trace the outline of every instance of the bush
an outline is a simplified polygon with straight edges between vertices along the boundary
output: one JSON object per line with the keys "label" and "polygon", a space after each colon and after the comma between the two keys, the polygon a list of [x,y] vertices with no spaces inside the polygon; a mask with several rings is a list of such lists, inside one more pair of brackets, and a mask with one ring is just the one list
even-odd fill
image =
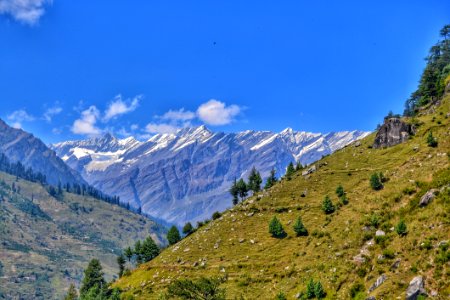
{"label": "bush", "polygon": [[191,223],[189,222],[185,224],[182,230],[183,232],[183,234],[187,235],[191,234],[194,230],[194,229]]}
{"label": "bush", "polygon": [[306,295],[308,299],[314,298],[315,296],[315,284],[312,278],[308,282],[306,290]]}
{"label": "bush", "polygon": [[402,218],[396,226],[395,229],[398,235],[403,236],[405,236],[407,233],[407,228],[406,224]]}
{"label": "bush", "polygon": [[270,222],[269,225],[269,233],[273,236],[271,237],[282,238],[286,236],[286,232],[285,232],[281,223],[277,218],[275,215]]}
{"label": "bush", "polygon": [[438,146],[438,142],[436,138],[433,136],[432,132],[430,132],[427,137],[427,143],[429,147],[433,147],[433,148]]}
{"label": "bush", "polygon": [[284,293],[283,292],[279,292],[276,296],[276,298],[274,299],[279,300],[287,300],[287,299]]}
{"label": "bush", "polygon": [[320,281],[318,281],[315,283],[314,292],[315,296],[317,299],[321,299],[325,297],[326,294]]}
{"label": "bush", "polygon": [[336,189],[336,193],[338,197],[341,197],[345,195],[345,192],[342,186],[343,185],[339,185]]}
{"label": "bush", "polygon": [[365,286],[360,282],[356,282],[358,283],[353,284],[350,289],[349,293],[351,298],[354,298],[360,294],[360,293],[365,291]]}
{"label": "bush", "polygon": [[336,208],[335,207],[328,195],[324,198],[324,199],[322,203],[322,209],[326,214],[330,214],[334,212]]}
{"label": "bush", "polygon": [[382,180],[380,176],[381,173],[373,173],[370,178],[370,185],[373,190],[381,190],[383,187]]}
{"label": "bush", "polygon": [[385,258],[390,259],[394,259],[395,257],[395,252],[393,250],[389,249],[387,249],[383,250],[383,253],[382,253]]}
{"label": "bush", "polygon": [[221,213],[220,213],[217,211],[213,213],[212,218],[214,220],[219,219],[221,217]]}
{"label": "bush", "polygon": [[307,236],[308,234],[308,232],[303,223],[300,217],[298,217],[295,222],[293,228],[297,236]]}
{"label": "bush", "polygon": [[221,300],[226,300],[226,291],[220,287],[224,280],[219,278],[207,278],[203,277],[196,281],[193,281],[189,279],[181,279],[173,281],[168,287],[168,296],[170,297],[184,299],[198,299]]}

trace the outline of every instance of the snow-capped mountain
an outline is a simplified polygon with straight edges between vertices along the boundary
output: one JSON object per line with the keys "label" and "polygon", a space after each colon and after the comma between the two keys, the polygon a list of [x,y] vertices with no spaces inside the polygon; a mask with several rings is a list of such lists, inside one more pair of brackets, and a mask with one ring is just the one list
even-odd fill
{"label": "snow-capped mountain", "polygon": [[180,225],[188,221],[195,221],[209,218],[213,212],[223,210],[232,205],[228,190],[234,178],[246,177],[250,169],[255,166],[265,178],[274,167],[278,174],[283,174],[288,163],[298,161],[304,164],[309,164],[358,139],[365,137],[370,133],[358,131],[348,131],[325,134],[294,131],[289,128],[277,133],[266,131],[246,131],[238,133],[213,132],[204,126],[199,127],[182,129],[173,134],[158,134],[144,142],[140,142],[131,137],[126,139],[118,139],[109,134],[102,137],[80,141],[70,141],[51,145],[52,149],[70,166],[79,172],[88,183],[107,193],[120,196],[121,202],[128,202],[135,208],[141,207],[142,211],[156,218]]}

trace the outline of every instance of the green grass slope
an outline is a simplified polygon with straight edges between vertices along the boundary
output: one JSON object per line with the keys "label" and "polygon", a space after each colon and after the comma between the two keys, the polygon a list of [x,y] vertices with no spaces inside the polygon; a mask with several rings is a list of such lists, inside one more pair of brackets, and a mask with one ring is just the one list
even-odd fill
{"label": "green grass slope", "polygon": [[[419,116],[408,122],[420,123],[416,135],[405,143],[385,149],[371,149],[375,133],[362,140],[360,147],[351,145],[315,163],[319,167],[317,171],[305,177],[298,172],[290,181],[283,180],[268,191],[252,197],[224,213],[221,218],[210,222],[177,244],[164,250],[160,256],[117,281],[115,285],[125,291],[124,296],[133,296],[137,299],[158,299],[174,279],[189,278],[194,279],[203,276],[224,276],[228,279],[223,285],[227,293],[227,299],[273,299],[281,291],[290,299],[303,292],[309,279],[320,280],[327,293],[327,299],[350,299],[350,288],[362,291],[355,297],[362,300],[371,295],[379,299],[404,299],[407,286],[414,276],[423,275],[427,281],[425,287],[429,293],[436,291],[441,299],[447,299],[450,294],[450,266],[445,257],[450,257],[450,252],[438,247],[439,243],[450,239],[450,191],[444,187],[450,184],[449,156],[450,152],[450,96],[446,96],[439,106],[430,107]],[[341,207],[332,215],[325,215],[321,208],[322,200],[328,194],[334,203],[339,202],[334,190],[339,184],[343,185],[350,203]],[[272,238],[268,232],[268,223],[276,215],[281,221],[287,233],[287,237],[280,239]],[[374,172],[382,172],[389,179],[381,191],[373,191],[369,184],[369,177]],[[428,206],[422,208],[418,206],[419,199],[431,188],[443,189]],[[296,237],[292,228],[295,219],[300,216],[309,232],[308,237]],[[391,229],[403,218],[407,224],[408,234],[403,238]],[[438,148],[427,147],[426,138],[431,130],[439,142]],[[387,280],[369,294],[369,287],[384,273]],[[377,228],[386,232],[386,239],[373,242]],[[366,262],[357,262],[358,255]]]}
{"label": "green grass slope", "polygon": [[[65,193],[58,199],[51,197],[41,185],[25,181],[0,172],[0,299],[61,299],[71,282],[80,282],[84,269],[90,259],[96,257],[100,259],[108,279],[112,279],[117,272],[116,255],[126,246],[138,239],[142,239],[151,234],[155,240],[161,241],[164,229],[148,219],[114,205],[88,197]],[[12,188],[14,183],[16,193]]]}

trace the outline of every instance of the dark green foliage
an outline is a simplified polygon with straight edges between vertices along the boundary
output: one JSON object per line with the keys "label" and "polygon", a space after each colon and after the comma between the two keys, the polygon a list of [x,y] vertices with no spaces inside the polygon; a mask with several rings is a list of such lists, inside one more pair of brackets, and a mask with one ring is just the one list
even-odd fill
{"label": "dark green foliage", "polygon": [[339,185],[336,189],[336,193],[338,197],[341,197],[345,195],[345,192],[343,187],[341,186],[343,185]]}
{"label": "dark green foliage", "polygon": [[195,281],[188,279],[181,279],[173,281],[168,287],[168,297],[175,297],[180,299],[191,300],[197,299],[200,300],[226,300],[226,294],[225,289],[220,288],[220,286],[224,280],[219,278],[205,278],[203,277]]}
{"label": "dark green foliage", "polygon": [[124,254],[125,256],[128,260],[130,262],[133,255],[134,254],[132,249],[130,248],[132,247],[127,247],[126,249],[125,247]]}
{"label": "dark green foliage", "polygon": [[293,164],[291,161],[287,167],[285,177],[287,177],[285,178],[289,180],[291,179],[293,174],[295,173],[295,169]]}
{"label": "dark green foliage", "polygon": [[233,183],[229,191],[233,198],[232,200],[233,204],[233,205],[237,205],[239,201],[238,195],[239,197],[239,192],[237,184],[236,178],[235,178]]}
{"label": "dark green foliage", "polygon": [[314,294],[317,299],[321,299],[324,298],[326,294],[320,281],[318,281],[315,283],[314,290]]}
{"label": "dark green foliage", "polygon": [[138,264],[142,263],[143,258],[142,255],[142,245],[140,240],[139,240],[135,242],[134,250],[134,254],[136,257],[136,261]]}
{"label": "dark green foliage", "polygon": [[183,231],[183,234],[187,235],[191,234],[194,230],[194,229],[191,223],[189,222],[185,224],[182,231]]}
{"label": "dark green foliage", "polygon": [[293,228],[297,236],[306,236],[308,235],[308,231],[307,230],[302,222],[301,218],[299,217],[298,217],[295,222],[293,226]]}
{"label": "dark green foliage", "polygon": [[315,284],[313,279],[310,279],[307,284],[306,293],[306,297],[309,299],[311,299],[315,297]]}
{"label": "dark green foliage", "polygon": [[169,243],[169,245],[173,245],[180,241],[181,239],[180,233],[177,227],[176,226],[172,226],[169,230],[167,234],[167,239]]}
{"label": "dark green foliage", "polygon": [[265,187],[263,188],[267,189],[271,188],[277,181],[276,174],[276,172],[273,168],[270,172],[270,174],[266,181]]}
{"label": "dark green foliage", "polygon": [[71,284],[67,293],[64,298],[64,300],[77,300],[78,298],[78,294],[74,284]]}
{"label": "dark green foliage", "polygon": [[246,196],[247,198],[248,192],[248,187],[244,180],[242,178],[237,182],[236,187],[237,185],[238,194],[242,201]]}
{"label": "dark green foliage", "polygon": [[304,168],[300,161],[298,161],[295,167],[295,171],[299,171],[303,169]]}
{"label": "dark green foliage", "polygon": [[142,244],[141,250],[142,260],[143,262],[147,262],[153,259],[159,255],[160,251],[159,247],[156,244],[150,236],[146,238]]}
{"label": "dark green foliage", "polygon": [[382,173],[373,173],[370,178],[370,185],[373,190],[381,190],[383,187],[382,179],[380,175]]}
{"label": "dark green foliage", "polygon": [[287,299],[284,293],[282,292],[280,292],[276,295],[275,300],[287,300]]}
{"label": "dark green foliage", "polygon": [[427,60],[427,64],[422,74],[418,88],[405,103],[405,108],[404,115],[409,116],[415,115],[419,108],[423,106],[436,101],[443,95],[445,87],[445,78],[449,75],[450,53],[450,41],[448,38],[448,24],[441,31],[441,35],[444,39],[433,46],[432,46],[426,59]]}
{"label": "dark green foliage", "polygon": [[221,213],[217,211],[215,212],[214,212],[212,216],[212,220],[216,220],[220,218],[221,217]]}
{"label": "dark green foliage", "polygon": [[248,189],[252,191],[255,193],[259,192],[261,189],[262,179],[260,173],[255,169],[257,168],[253,167],[248,178]]}
{"label": "dark green foliage", "polygon": [[117,261],[119,268],[119,272],[118,274],[119,278],[122,277],[125,267],[126,260],[125,259],[124,254],[123,256],[122,254],[117,257]]}
{"label": "dark green foliage", "polygon": [[436,138],[433,136],[432,132],[429,132],[428,136],[427,137],[427,143],[429,147],[433,147],[434,148],[438,146],[438,142]]}
{"label": "dark green foliage", "polygon": [[357,282],[351,286],[349,294],[352,299],[356,298],[356,296],[357,296],[365,291],[365,287],[361,282]]}
{"label": "dark green foliage", "polygon": [[270,222],[269,225],[269,233],[273,236],[271,237],[282,238],[286,236],[286,232],[285,232],[281,223],[275,215]]}
{"label": "dark green foliage", "polygon": [[100,261],[97,259],[92,259],[84,272],[84,278],[83,278],[80,290],[80,295],[81,299],[86,299],[87,295],[91,296],[95,293],[97,295],[104,292],[103,291],[106,287],[106,283],[104,277],[104,275]]}
{"label": "dark green foliage", "polygon": [[335,210],[336,209],[329,196],[327,194],[324,199],[322,203],[322,209],[326,214],[330,214],[334,212]]}
{"label": "dark green foliage", "polygon": [[395,229],[398,235],[403,236],[405,236],[407,233],[407,228],[406,224],[402,218],[396,226]]}

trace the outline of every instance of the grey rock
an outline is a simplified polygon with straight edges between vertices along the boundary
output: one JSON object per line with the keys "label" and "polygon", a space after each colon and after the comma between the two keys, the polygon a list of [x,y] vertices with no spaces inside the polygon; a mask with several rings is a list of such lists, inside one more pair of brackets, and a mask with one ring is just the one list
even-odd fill
{"label": "grey rock", "polygon": [[373,296],[370,296],[365,299],[366,300],[375,300],[377,299]]}
{"label": "grey rock", "polygon": [[420,206],[425,206],[427,205],[434,199],[436,190],[435,189],[431,189],[423,196],[422,197],[419,203]]}
{"label": "grey rock", "polygon": [[386,233],[382,230],[378,230],[375,232],[375,236],[384,236],[385,234]]}
{"label": "grey rock", "polygon": [[391,266],[391,270],[393,270],[398,269],[398,268],[400,265],[401,260],[399,259],[395,261]]}
{"label": "grey rock", "polygon": [[404,122],[398,118],[387,118],[377,132],[373,146],[373,148],[384,148],[393,146],[404,142],[408,140],[410,136],[415,133],[415,128],[411,125]]}
{"label": "grey rock", "polygon": [[377,288],[387,280],[387,276],[384,274],[381,275],[381,276],[377,278],[376,282],[369,288],[369,292],[371,292],[375,290]]}
{"label": "grey rock", "polygon": [[356,141],[354,144],[354,147],[360,147],[361,146],[361,142],[360,141]]}
{"label": "grey rock", "polygon": [[315,165],[314,165],[310,167],[306,170],[302,172],[302,176],[306,176],[315,172],[317,169]]}
{"label": "grey rock", "polygon": [[162,220],[180,225],[190,222],[205,220],[211,216],[214,211],[222,211],[232,206],[228,190],[235,178],[246,177],[253,166],[257,168],[264,179],[268,177],[271,169],[275,168],[278,177],[285,173],[285,168],[289,162],[299,160],[304,165],[309,164],[365,136],[369,133],[357,131],[322,134],[299,132],[287,129],[279,133],[264,131],[247,131],[236,133],[213,132],[204,126],[194,128],[184,128],[173,134],[158,134],[143,142],[130,138],[120,140],[110,135],[79,141],[68,141],[52,145],[52,149],[72,168],[80,173],[87,182],[106,193],[119,196],[122,203],[129,203],[132,208],[141,208],[144,213]]}
{"label": "grey rock", "polygon": [[415,300],[417,299],[419,295],[427,295],[427,294],[424,287],[424,280],[422,276],[415,276],[411,281],[406,291],[406,300]]}

